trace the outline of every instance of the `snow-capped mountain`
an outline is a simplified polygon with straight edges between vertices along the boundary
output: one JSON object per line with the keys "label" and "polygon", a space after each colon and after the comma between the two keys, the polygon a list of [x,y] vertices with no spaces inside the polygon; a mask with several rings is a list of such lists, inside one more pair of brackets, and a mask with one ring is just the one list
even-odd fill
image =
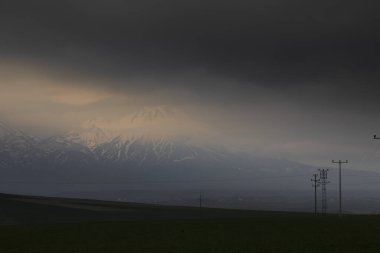
{"label": "snow-capped mountain", "polygon": [[[178,131],[184,123],[190,123],[182,113],[165,106],[158,107],[146,107],[128,117],[124,118],[118,122],[111,122],[106,123],[93,121],[85,123],[83,128],[76,131],[72,131],[64,135],[52,137],[48,140],[67,146],[78,144],[82,145],[93,151],[99,161],[103,163],[112,162],[113,164],[118,163],[133,163],[133,166],[145,166],[158,165],[164,163],[179,163],[185,161],[199,159],[208,151],[192,143],[192,137],[188,132]],[[172,131],[175,127],[177,131]]]}
{"label": "snow-capped mountain", "polygon": [[35,160],[36,152],[34,152],[35,148],[39,141],[35,138],[26,134],[19,130],[11,127],[4,123],[0,123],[0,167],[5,168],[11,168],[17,166],[21,166],[25,164],[31,164]]}
{"label": "snow-capped mountain", "polygon": [[[3,180],[35,180],[49,182],[71,183],[92,180],[100,183],[107,181],[127,182],[132,179],[136,179],[144,181],[169,180],[174,182],[189,181],[204,181],[206,185],[208,180],[237,180],[266,176],[281,176],[301,173],[310,167],[290,161],[266,158],[233,152],[224,147],[196,142],[188,131],[176,131],[183,125],[196,124],[187,119],[184,115],[166,107],[157,108],[146,108],[116,123],[112,122],[108,123],[96,121],[87,123],[81,128],[62,134],[43,139],[37,139],[4,124],[0,124],[0,170],[3,176]],[[243,185],[236,181],[237,186]],[[252,186],[247,182],[246,187]]]}
{"label": "snow-capped mountain", "polygon": [[17,129],[9,127],[9,126],[4,123],[0,123],[0,136],[1,144],[6,146],[9,145],[9,148],[12,149],[16,148],[17,149],[25,149],[35,144],[36,140],[36,139],[31,136],[28,135]]}
{"label": "snow-capped mountain", "polygon": [[93,150],[98,146],[104,143],[108,142],[112,140],[112,136],[105,131],[97,127],[94,126],[90,128],[84,128],[78,131],[71,131],[67,133],[50,137],[42,141],[42,143],[45,147],[53,149],[55,148],[70,147],[77,145],[81,145],[91,150]]}

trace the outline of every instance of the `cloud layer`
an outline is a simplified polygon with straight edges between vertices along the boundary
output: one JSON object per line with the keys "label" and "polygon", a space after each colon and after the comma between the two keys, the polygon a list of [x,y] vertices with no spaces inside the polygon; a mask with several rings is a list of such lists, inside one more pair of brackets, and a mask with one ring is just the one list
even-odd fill
{"label": "cloud layer", "polygon": [[210,132],[217,133],[225,144],[238,146],[251,152],[263,152],[273,155],[315,163],[337,159],[348,159],[371,149],[370,136],[380,128],[378,95],[379,63],[378,3],[374,1],[302,1],[298,0],[222,1],[150,1],[93,0],[37,1],[15,0],[0,2],[0,89],[0,115],[3,120],[10,121],[39,135],[66,131],[94,118],[117,122],[146,106],[167,105],[187,112],[197,122],[202,122]]}

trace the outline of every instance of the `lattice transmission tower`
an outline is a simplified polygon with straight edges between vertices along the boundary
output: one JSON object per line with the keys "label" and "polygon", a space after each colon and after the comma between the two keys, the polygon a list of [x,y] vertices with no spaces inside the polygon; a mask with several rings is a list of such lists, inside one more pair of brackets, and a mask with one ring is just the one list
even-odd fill
{"label": "lattice transmission tower", "polygon": [[327,174],[329,170],[327,169],[319,169],[320,175],[319,180],[322,190],[322,194],[321,198],[322,204],[322,213],[324,216],[327,212],[327,192],[326,185],[330,182],[328,181],[327,180]]}

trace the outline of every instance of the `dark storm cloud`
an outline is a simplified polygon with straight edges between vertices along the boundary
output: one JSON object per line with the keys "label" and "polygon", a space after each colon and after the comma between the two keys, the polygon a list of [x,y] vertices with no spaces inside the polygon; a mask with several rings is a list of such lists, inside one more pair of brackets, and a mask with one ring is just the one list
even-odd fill
{"label": "dark storm cloud", "polygon": [[[345,88],[344,92],[351,97],[359,93],[372,97],[368,89],[374,89],[380,79],[378,73],[380,51],[379,47],[380,35],[378,31],[380,20],[377,12],[379,5],[376,1],[303,1],[299,0],[221,1],[123,1],[119,0],[103,1],[79,1],[16,0],[12,1],[1,1],[0,12],[0,55],[6,59],[28,60],[46,67],[106,80],[146,80],[134,86],[130,83],[128,88],[149,89],[157,85],[170,89],[191,85],[194,90],[201,88],[208,94],[217,89],[222,98],[233,87],[239,90],[231,99],[238,100],[251,91],[250,84],[272,88],[285,94],[307,94],[306,88],[312,87],[316,94],[328,91],[335,95]],[[235,80],[232,85],[219,80]],[[218,77],[213,82],[204,77]]]}

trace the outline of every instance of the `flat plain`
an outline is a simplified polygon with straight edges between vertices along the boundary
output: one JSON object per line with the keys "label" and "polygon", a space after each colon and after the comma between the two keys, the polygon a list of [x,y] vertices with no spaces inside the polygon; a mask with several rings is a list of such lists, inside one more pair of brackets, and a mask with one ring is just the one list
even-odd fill
{"label": "flat plain", "polygon": [[372,215],[365,216],[353,215],[340,218],[334,215],[314,217],[310,214],[249,211],[203,208],[200,213],[200,208],[150,205],[101,201],[34,197],[2,194],[0,200],[0,252],[34,252],[38,253],[49,252],[166,252],[209,252],[327,252],[380,252],[380,216]]}

